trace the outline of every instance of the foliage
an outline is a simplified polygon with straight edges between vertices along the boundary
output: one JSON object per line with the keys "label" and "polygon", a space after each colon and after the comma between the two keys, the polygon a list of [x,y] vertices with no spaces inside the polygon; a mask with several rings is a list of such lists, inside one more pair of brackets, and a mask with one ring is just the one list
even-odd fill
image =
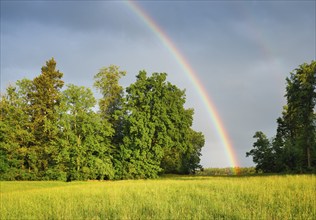
{"label": "foliage", "polygon": [[256,171],[262,171],[268,173],[274,172],[275,170],[275,160],[272,147],[270,142],[264,133],[259,131],[253,137],[258,139],[257,140],[253,145],[253,149],[246,153],[246,157],[251,156],[253,157],[253,162],[257,164],[256,167]]}
{"label": "foliage", "polygon": [[123,163],[122,170],[123,178],[130,178],[129,174],[137,178],[147,178],[156,177],[161,172],[172,172],[185,173],[194,172],[198,166],[201,147],[204,145],[204,136],[200,133],[195,132],[191,128],[193,117],[193,109],[184,109],[185,97],[185,92],[165,80],[167,76],[165,73],[155,73],[148,78],[146,71],[141,71],[137,76],[137,81],[126,89],[127,94],[126,99],[124,123],[124,135],[122,147],[127,154],[122,155],[121,162]]}
{"label": "foliage", "polygon": [[149,180],[140,180],[108,181],[78,182],[64,183],[56,181],[34,182],[0,182],[1,207],[0,218],[5,219],[316,219],[315,175],[282,175],[284,176],[228,177],[176,176],[178,177]]}
{"label": "foliage", "polygon": [[100,179],[112,179],[114,176],[113,165],[111,161],[111,147],[109,138],[113,132],[109,124],[102,120],[100,116],[93,111],[96,101],[91,90],[86,88],[73,85],[68,85],[68,88],[63,93],[63,104],[61,110],[62,119],[60,120],[61,134],[60,152],[65,152],[65,154],[60,154],[59,157],[62,165],[68,173],[68,180]]}
{"label": "foliage", "polygon": [[[95,76],[95,86],[102,96],[100,100],[96,100],[91,89],[70,84],[63,90],[62,73],[56,69],[56,61],[52,58],[42,68],[41,74],[32,80],[26,79],[20,80],[14,85],[8,87],[5,94],[1,95],[0,106],[1,115],[0,128],[0,178],[4,180],[61,180],[65,181],[95,179],[101,179],[155,178],[163,172],[191,173],[200,168],[199,160],[201,149],[204,145],[204,137],[202,133],[192,130],[193,110],[184,108],[185,98],[185,92],[165,80],[168,75],[155,73],[149,78],[144,71],[140,72],[135,83],[126,88],[126,96],[123,88],[119,83],[119,79],[127,73],[112,65],[107,68],[102,68]],[[100,109],[95,110],[97,101]]]}
{"label": "foliage", "polygon": [[114,128],[120,129],[119,125],[120,121],[118,115],[123,105],[124,100],[123,97],[123,87],[119,84],[119,80],[121,77],[126,75],[126,71],[120,71],[118,66],[110,65],[109,67],[103,68],[94,76],[95,81],[94,86],[97,90],[101,92],[102,97],[99,101],[99,108],[101,116],[106,119],[111,123]]}
{"label": "foliage", "polygon": [[254,149],[246,153],[247,156],[253,156],[253,160],[257,165],[256,169],[265,172],[316,172],[316,114],[315,110],[316,98],[316,61],[312,61],[311,64],[302,63],[286,80],[287,84],[286,89],[286,95],[287,105],[283,107],[282,117],[278,118],[277,121],[278,126],[276,135],[270,143],[265,136],[261,131],[256,133],[257,141],[254,145]]}

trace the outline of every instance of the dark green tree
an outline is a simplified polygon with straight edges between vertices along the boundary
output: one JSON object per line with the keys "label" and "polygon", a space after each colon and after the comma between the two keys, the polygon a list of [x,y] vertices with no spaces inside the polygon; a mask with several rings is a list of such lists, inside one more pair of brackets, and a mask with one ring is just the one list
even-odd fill
{"label": "dark green tree", "polygon": [[189,140],[188,141],[189,144],[187,149],[185,153],[183,154],[182,159],[182,164],[181,173],[188,174],[193,174],[198,170],[202,169],[202,167],[200,164],[200,159],[202,147],[204,146],[205,142],[204,136],[201,132],[197,132],[192,129],[189,130],[188,136]]}
{"label": "dark green tree", "polygon": [[315,143],[315,112],[316,94],[315,90],[316,82],[316,61],[314,61],[310,64],[302,64],[295,71],[291,73],[289,78],[286,79],[287,83],[286,91],[287,105],[286,111],[284,114],[284,121],[289,134],[287,138],[288,142],[287,149],[292,155],[294,159],[293,169],[302,170],[310,169],[314,166],[313,159],[315,155],[316,148]]}
{"label": "dark green tree", "polygon": [[[274,137],[270,147],[266,144],[260,145],[262,150],[252,150],[246,154],[247,156],[252,155],[258,167],[262,167],[262,164],[266,164],[270,163],[270,167],[275,167],[271,170],[270,168],[268,171],[279,172],[302,172],[316,170],[316,121],[315,112],[316,94],[315,90],[316,82],[316,62],[312,60],[311,64],[302,64],[294,71],[290,73],[290,77],[286,78],[286,94],[285,96],[288,104],[283,107],[282,117],[278,118],[277,121],[278,126],[276,136]],[[267,172],[266,168],[261,170]]]}
{"label": "dark green tree", "polygon": [[246,153],[246,157],[251,156],[253,157],[253,162],[256,163],[256,171],[259,172],[259,171],[266,172],[274,172],[274,165],[275,167],[274,161],[274,157],[273,152],[270,141],[269,141],[267,137],[263,132],[259,131],[257,131],[253,137],[256,138],[256,141],[253,145],[253,149]]}
{"label": "dark green tree", "polygon": [[[137,79],[135,83],[130,85],[126,90],[127,94],[126,101],[127,102],[125,106],[127,114],[124,118],[124,134],[123,143],[120,147],[122,153],[121,156],[121,170],[122,178],[145,178],[156,177],[161,170],[160,165],[160,161],[163,155],[162,142],[162,133],[158,133],[158,129],[164,129],[164,124],[160,123],[159,118],[157,118],[157,114],[151,114],[155,111],[163,111],[160,98],[157,93],[159,89],[156,87],[164,83],[165,75],[160,75],[160,78],[156,73],[156,80],[149,80],[145,71],[141,71],[137,76]],[[164,115],[160,115],[160,117],[164,117]],[[156,106],[160,106],[157,109]]]}
{"label": "dark green tree", "polygon": [[167,172],[172,171],[181,172],[183,169],[183,162],[185,154],[188,158],[190,144],[193,148],[193,138],[190,143],[190,135],[193,118],[193,109],[184,109],[185,97],[185,92],[170,83],[166,81],[167,74],[163,73],[155,73],[148,77],[146,71],[141,71],[138,75],[135,83],[130,85],[126,90],[127,94],[126,99],[126,109],[123,144],[121,145],[122,159],[122,172],[123,178],[148,178],[155,177],[161,172]]}

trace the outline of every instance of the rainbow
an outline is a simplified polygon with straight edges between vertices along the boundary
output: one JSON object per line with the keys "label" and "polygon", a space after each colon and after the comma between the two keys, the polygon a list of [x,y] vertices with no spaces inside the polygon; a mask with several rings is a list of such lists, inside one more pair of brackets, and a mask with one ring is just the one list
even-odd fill
{"label": "rainbow", "polygon": [[[238,167],[238,163],[229,137],[224,127],[224,125],[217,111],[216,110],[215,106],[207,92],[205,88],[198,78],[198,74],[194,70],[186,59],[168,36],[156,22],[134,1],[127,1],[127,4],[132,10],[157,36],[173,56],[189,78],[192,82],[202,100],[206,107],[210,118],[213,123],[223,145],[224,145],[228,158],[230,162],[230,166],[234,168]],[[233,170],[236,172],[236,169]]]}

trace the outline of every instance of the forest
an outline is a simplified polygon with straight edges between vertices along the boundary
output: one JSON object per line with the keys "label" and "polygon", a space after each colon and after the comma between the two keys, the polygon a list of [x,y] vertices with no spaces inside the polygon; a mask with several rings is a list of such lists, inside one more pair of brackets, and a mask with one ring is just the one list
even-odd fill
{"label": "forest", "polygon": [[257,131],[254,136],[256,140],[251,150],[245,154],[253,157],[257,172],[272,173],[305,173],[312,172],[316,173],[316,111],[315,107],[316,99],[316,61],[312,61],[310,64],[304,63],[294,70],[286,80],[286,92],[285,96],[287,104],[283,108],[281,117],[277,118],[277,128],[276,135],[270,139],[261,131]]}
{"label": "forest", "polygon": [[22,79],[7,87],[5,93],[1,94],[0,107],[0,180],[57,180],[68,181],[96,179],[100,180],[123,179],[155,178],[164,173],[172,173],[185,174],[193,173],[201,168],[200,162],[201,150],[205,142],[203,134],[192,129],[194,110],[183,108],[186,101],[185,91],[167,81],[167,73],[154,73],[149,77],[145,71],[140,71],[135,82],[124,89],[118,82],[126,73],[113,65],[101,69],[94,77],[94,86],[100,94],[101,98],[97,100],[90,88],[69,84],[65,86],[63,79],[63,73],[56,69],[56,61],[52,57],[41,69],[41,74],[33,79]]}

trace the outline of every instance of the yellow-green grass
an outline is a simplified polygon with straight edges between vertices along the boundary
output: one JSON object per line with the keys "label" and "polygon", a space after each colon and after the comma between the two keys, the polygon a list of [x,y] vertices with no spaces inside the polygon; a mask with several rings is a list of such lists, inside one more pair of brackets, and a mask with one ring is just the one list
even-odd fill
{"label": "yellow-green grass", "polygon": [[287,176],[226,177],[171,177],[152,180],[137,180],[94,182],[73,182],[69,183],[59,182],[1,182],[1,219],[316,219],[316,175],[289,175]]}

